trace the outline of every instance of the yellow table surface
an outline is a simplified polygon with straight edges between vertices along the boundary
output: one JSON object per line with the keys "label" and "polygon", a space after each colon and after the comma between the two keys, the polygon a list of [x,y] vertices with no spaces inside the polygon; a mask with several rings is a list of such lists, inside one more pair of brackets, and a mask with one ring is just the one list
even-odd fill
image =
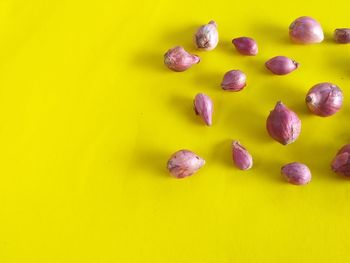
{"label": "yellow table surface", "polygon": [[[350,141],[350,45],[337,45],[332,40],[333,29],[350,26],[348,1],[333,1],[323,4],[319,1],[211,1],[98,1],[5,0],[0,2],[0,155],[0,262],[43,263],[66,262],[153,262],[169,263],[196,262],[348,262],[350,258],[350,181],[330,171],[330,162],[339,148]],[[271,139],[265,129],[266,117],[279,99],[300,115],[303,133],[294,144],[283,146]],[[326,81],[333,82],[343,89],[345,98],[342,110],[332,117],[322,118],[309,114],[304,103],[305,94],[312,85]],[[326,40],[321,44],[304,46],[292,44],[288,37],[288,26],[296,18],[303,15],[313,16],[323,25]],[[171,178],[165,167],[170,154],[182,148],[193,150],[207,161],[206,165],[194,176],[181,180]],[[184,73],[171,72],[163,64],[163,54],[177,44],[201,56],[202,62]],[[191,37],[196,28],[212,19],[218,23],[220,42],[214,52],[195,51]],[[310,184],[300,187],[287,184],[280,174],[280,166],[293,161],[303,162],[311,168],[313,178]],[[197,92],[203,92],[212,97],[215,107],[212,127],[206,127],[193,112],[192,99]],[[301,68],[286,76],[273,76],[264,67],[264,62],[275,55],[286,55],[298,61]],[[250,171],[240,171],[232,165],[230,143],[231,139],[238,139],[252,152],[254,165]],[[223,74],[230,69],[240,69],[248,75],[248,85],[243,91],[236,93],[225,92],[219,87]],[[249,35],[257,40],[261,52],[255,57],[240,56],[232,47],[231,38]]]}

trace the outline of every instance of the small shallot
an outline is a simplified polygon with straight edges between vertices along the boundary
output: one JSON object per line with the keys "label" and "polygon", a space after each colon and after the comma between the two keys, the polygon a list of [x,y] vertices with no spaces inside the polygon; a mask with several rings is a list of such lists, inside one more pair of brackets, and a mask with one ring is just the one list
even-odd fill
{"label": "small shallot", "polygon": [[293,162],[285,165],[281,168],[281,173],[286,179],[289,183],[296,185],[304,185],[310,182],[311,180],[311,173],[309,169],[305,164],[297,162]]}
{"label": "small shallot", "polygon": [[344,175],[348,177],[350,177],[350,144],[346,144],[348,145],[344,145],[338,152],[332,162],[331,165],[333,171],[339,174]]}
{"label": "small shallot", "polygon": [[242,90],[246,85],[246,76],[242,71],[238,70],[233,70],[226,72],[224,76],[222,81],[221,86],[224,90],[230,91],[234,91],[236,92]]}
{"label": "small shallot", "polygon": [[197,55],[193,55],[184,50],[184,48],[179,46],[177,46],[167,51],[164,56],[164,64],[170,69],[174,71],[181,72],[186,70],[192,66],[192,65],[200,63],[200,59]]}
{"label": "small shallot", "polygon": [[213,105],[212,101],[209,96],[206,95],[202,93],[200,93],[196,95],[194,101],[194,109],[195,113],[201,117],[205,123],[206,125],[210,126],[212,125],[212,121]]}
{"label": "small shallot", "polygon": [[205,163],[205,160],[200,157],[191,151],[187,150],[181,150],[176,152],[172,155],[168,161],[167,166],[167,168],[171,175],[179,179],[184,178],[193,174],[199,170]]}
{"label": "small shallot", "polygon": [[343,94],[340,88],[334,84],[325,82],[326,83],[320,83],[312,87],[308,92],[305,99],[307,106],[311,112],[319,116],[325,117],[330,116],[336,113],[342,107],[343,99]]}
{"label": "small shallot", "polygon": [[232,40],[233,45],[234,45],[238,52],[242,54],[242,55],[253,56],[257,55],[258,53],[258,46],[255,40],[251,38],[247,37],[240,37]]}
{"label": "small shallot", "polygon": [[209,23],[200,27],[197,31],[194,36],[194,41],[197,48],[197,49],[202,50],[208,51],[212,50],[217,46],[218,42],[218,36],[217,25],[214,20],[209,22]]}
{"label": "small shallot", "polygon": [[289,27],[289,35],[292,41],[296,43],[303,44],[311,44],[323,42],[324,36],[323,30],[320,24],[316,20],[312,18],[307,16],[297,18],[295,21],[293,21]]}
{"label": "small shallot", "polygon": [[350,28],[339,28],[334,31],[334,38],[335,42],[343,44],[347,44],[350,43]]}
{"label": "small shallot", "polygon": [[272,58],[265,63],[266,68],[270,70],[273,73],[277,75],[285,75],[295,70],[299,67],[299,63],[287,57],[283,56],[277,56]]}
{"label": "small shallot", "polygon": [[279,101],[274,108],[270,113],[267,119],[266,126],[268,132],[271,137],[282,144],[285,145],[289,144],[295,141],[299,137],[301,130],[301,121],[296,113],[286,107],[283,103]]}
{"label": "small shallot", "polygon": [[243,170],[247,170],[251,168],[253,164],[253,160],[251,154],[236,140],[235,139],[232,143],[232,156],[234,164],[240,169]]}

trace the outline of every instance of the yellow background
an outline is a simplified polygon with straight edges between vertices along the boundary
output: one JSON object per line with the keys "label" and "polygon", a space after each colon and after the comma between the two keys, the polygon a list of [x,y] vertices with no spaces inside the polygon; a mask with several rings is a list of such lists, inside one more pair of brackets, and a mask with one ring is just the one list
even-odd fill
{"label": "yellow background", "polygon": [[[350,260],[349,241],[350,181],[330,171],[330,163],[338,148],[350,141],[349,102],[350,46],[333,44],[332,33],[336,27],[350,27],[348,1],[332,1],[324,5],[318,1],[188,1],[53,1],[49,0],[13,1],[1,0],[0,5],[0,262],[50,263],[55,262],[300,262],[345,262]],[[303,123],[301,137],[294,143],[285,147],[269,138],[265,129],[265,118],[279,99],[298,113]],[[331,118],[321,118],[309,114],[304,104],[305,94],[312,85],[326,81],[333,82],[343,88],[345,99],[343,109]],[[292,44],[288,38],[288,26],[297,16],[312,15],[322,24],[327,39],[321,44],[305,46]],[[169,155],[182,148],[191,149],[208,162],[195,176],[182,180],[171,179],[165,168]],[[176,44],[200,55],[202,62],[184,73],[172,72],[163,66],[163,54]],[[213,18],[219,26],[220,44],[213,52],[200,52],[193,49],[192,36],[196,28]],[[310,167],[313,177],[309,186],[297,187],[286,183],[280,175],[280,166],[291,161],[304,162]],[[213,98],[215,108],[212,127],[206,127],[192,111],[192,99],[197,92],[204,92]],[[286,76],[274,76],[265,70],[263,62],[275,55],[288,55],[302,64],[298,70]],[[232,165],[230,147],[231,139],[238,139],[253,153],[255,164],[249,172],[240,171]],[[231,69],[241,69],[248,75],[248,85],[241,93],[223,92],[219,85],[224,73]],[[242,57],[232,48],[231,39],[242,35],[254,37],[258,41],[260,53],[255,57]]]}

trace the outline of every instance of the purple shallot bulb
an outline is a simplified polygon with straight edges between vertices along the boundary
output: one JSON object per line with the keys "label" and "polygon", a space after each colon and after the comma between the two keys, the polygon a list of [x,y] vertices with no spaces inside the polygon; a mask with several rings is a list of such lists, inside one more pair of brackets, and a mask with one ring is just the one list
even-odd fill
{"label": "purple shallot bulb", "polygon": [[218,42],[218,36],[217,25],[214,20],[209,22],[209,23],[200,27],[197,31],[194,36],[194,42],[197,48],[197,49],[202,50],[208,51],[212,50],[217,46]]}
{"label": "purple shallot bulb", "polygon": [[209,96],[206,95],[202,93],[200,93],[196,95],[194,101],[194,112],[202,118],[206,125],[211,126],[212,124],[213,105],[212,101]]}
{"label": "purple shallot bulb", "polygon": [[339,87],[331,83],[326,82],[324,83],[320,83],[312,87],[308,92],[305,99],[307,106],[311,112],[319,116],[324,117],[330,116],[334,114],[339,111],[342,106],[343,100],[343,93]]}
{"label": "purple shallot bulb", "polygon": [[342,44],[349,44],[350,42],[350,28],[339,28],[334,31],[334,38],[335,42]]}
{"label": "purple shallot bulb", "polygon": [[251,38],[247,37],[240,37],[232,40],[233,45],[234,45],[238,52],[242,54],[242,55],[253,56],[257,55],[258,53],[258,46],[255,40]]}
{"label": "purple shallot bulb", "polygon": [[240,169],[243,170],[247,170],[251,168],[253,164],[253,160],[251,154],[236,140],[235,139],[232,143],[232,156],[234,164]]}
{"label": "purple shallot bulb", "polygon": [[285,165],[281,168],[281,173],[286,179],[289,183],[296,185],[304,185],[310,182],[311,180],[311,173],[309,169],[305,164],[297,162],[293,162]]}
{"label": "purple shallot bulb", "polygon": [[238,91],[242,90],[246,85],[246,76],[242,71],[238,70],[232,70],[227,72],[226,72],[224,76],[222,81],[221,86],[224,90],[237,92]]}
{"label": "purple shallot bulb", "polygon": [[293,21],[289,27],[289,35],[292,41],[296,43],[303,44],[311,44],[323,42],[324,36],[323,30],[320,24],[316,20],[312,18],[307,16],[297,18],[295,21]]}
{"label": "purple shallot bulb", "polygon": [[164,64],[170,69],[177,72],[181,72],[186,70],[193,66],[194,64],[198,64],[200,62],[200,58],[196,55],[193,55],[184,50],[184,48],[179,46],[177,46],[167,51],[164,56]]}
{"label": "purple shallot bulb", "polygon": [[265,63],[266,68],[276,75],[285,75],[295,70],[299,67],[299,63],[287,57],[283,56],[277,56],[272,58]]}
{"label": "purple shallot bulb", "polygon": [[200,157],[196,154],[191,151],[187,150],[182,150],[175,152],[169,159],[167,164],[167,168],[171,175],[179,179],[184,178],[190,176],[195,173],[205,164],[205,160]]}
{"label": "purple shallot bulb", "polygon": [[350,144],[346,144],[348,145],[345,145],[338,151],[331,164],[331,166],[332,170],[338,174],[350,177]]}
{"label": "purple shallot bulb", "polygon": [[274,109],[270,113],[267,119],[266,126],[268,132],[271,137],[280,143],[284,145],[292,143],[299,137],[301,130],[301,121],[296,113],[286,107],[283,103],[278,101]]}

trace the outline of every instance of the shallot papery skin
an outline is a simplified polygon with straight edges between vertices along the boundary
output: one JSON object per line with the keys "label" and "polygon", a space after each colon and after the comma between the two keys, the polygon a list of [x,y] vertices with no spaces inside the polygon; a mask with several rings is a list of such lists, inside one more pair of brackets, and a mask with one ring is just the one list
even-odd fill
{"label": "shallot papery skin", "polygon": [[200,58],[196,55],[193,55],[184,50],[184,48],[180,46],[177,46],[167,51],[164,56],[164,64],[170,69],[177,72],[181,72],[186,70],[195,64],[197,64],[200,62]]}
{"label": "shallot papery skin", "polygon": [[242,55],[253,56],[257,55],[258,53],[258,46],[255,40],[251,38],[247,37],[240,37],[232,40],[233,45],[234,45],[238,52],[242,54]]}
{"label": "shallot papery skin", "polygon": [[324,83],[320,83],[312,87],[308,92],[305,99],[307,106],[311,112],[319,116],[324,117],[330,116],[334,114],[339,111],[342,106],[343,100],[343,93],[339,87],[331,83],[326,82]]}
{"label": "shallot papery skin", "polygon": [[213,105],[212,101],[209,96],[206,95],[202,93],[200,93],[196,95],[194,101],[194,107],[195,113],[201,117],[205,123],[206,125],[211,126],[212,124]]}
{"label": "shallot papery skin", "polygon": [[266,68],[270,70],[273,73],[277,75],[285,75],[295,70],[299,67],[299,63],[287,57],[283,56],[277,56],[268,60],[265,64]]}
{"label": "shallot papery skin", "polygon": [[333,171],[339,174],[344,175],[348,177],[350,177],[350,144],[346,144],[348,145],[344,145],[337,153],[331,164],[331,167]]}
{"label": "shallot papery skin", "polygon": [[309,169],[305,164],[297,162],[293,162],[285,165],[281,168],[281,173],[286,179],[289,183],[296,185],[304,185],[310,182],[311,180],[311,173]]}
{"label": "shallot papery skin", "polygon": [[236,140],[235,139],[232,143],[232,155],[233,161],[237,168],[241,169],[242,170],[247,170],[251,168],[253,164],[253,160],[251,154]]}
{"label": "shallot papery skin", "polygon": [[346,44],[350,43],[350,28],[339,28],[334,31],[334,38],[335,42],[342,44]]}
{"label": "shallot papery skin", "polygon": [[209,22],[209,23],[200,27],[197,31],[194,36],[194,42],[197,48],[197,49],[202,50],[208,51],[212,50],[217,46],[219,38],[217,29],[217,25],[214,20]]}
{"label": "shallot papery skin", "polygon": [[205,160],[203,159],[193,152],[188,150],[179,150],[172,155],[168,161],[167,166],[167,168],[171,175],[179,179],[184,178],[190,176],[195,173],[205,164]]}
{"label": "shallot papery skin", "polygon": [[274,108],[270,113],[267,119],[266,126],[268,132],[271,137],[282,144],[285,145],[289,144],[295,141],[299,137],[301,130],[301,121],[296,113],[286,107],[283,103],[279,101]]}
{"label": "shallot papery skin", "polygon": [[296,43],[303,44],[311,44],[323,42],[324,36],[323,30],[320,24],[316,20],[312,18],[307,16],[302,16],[304,17],[300,17],[293,21],[289,27],[289,35],[292,41]]}
{"label": "shallot papery skin", "polygon": [[224,90],[237,92],[238,91],[242,90],[246,85],[246,76],[242,71],[238,70],[232,70],[227,72],[226,72],[224,76],[222,81],[221,86]]}

